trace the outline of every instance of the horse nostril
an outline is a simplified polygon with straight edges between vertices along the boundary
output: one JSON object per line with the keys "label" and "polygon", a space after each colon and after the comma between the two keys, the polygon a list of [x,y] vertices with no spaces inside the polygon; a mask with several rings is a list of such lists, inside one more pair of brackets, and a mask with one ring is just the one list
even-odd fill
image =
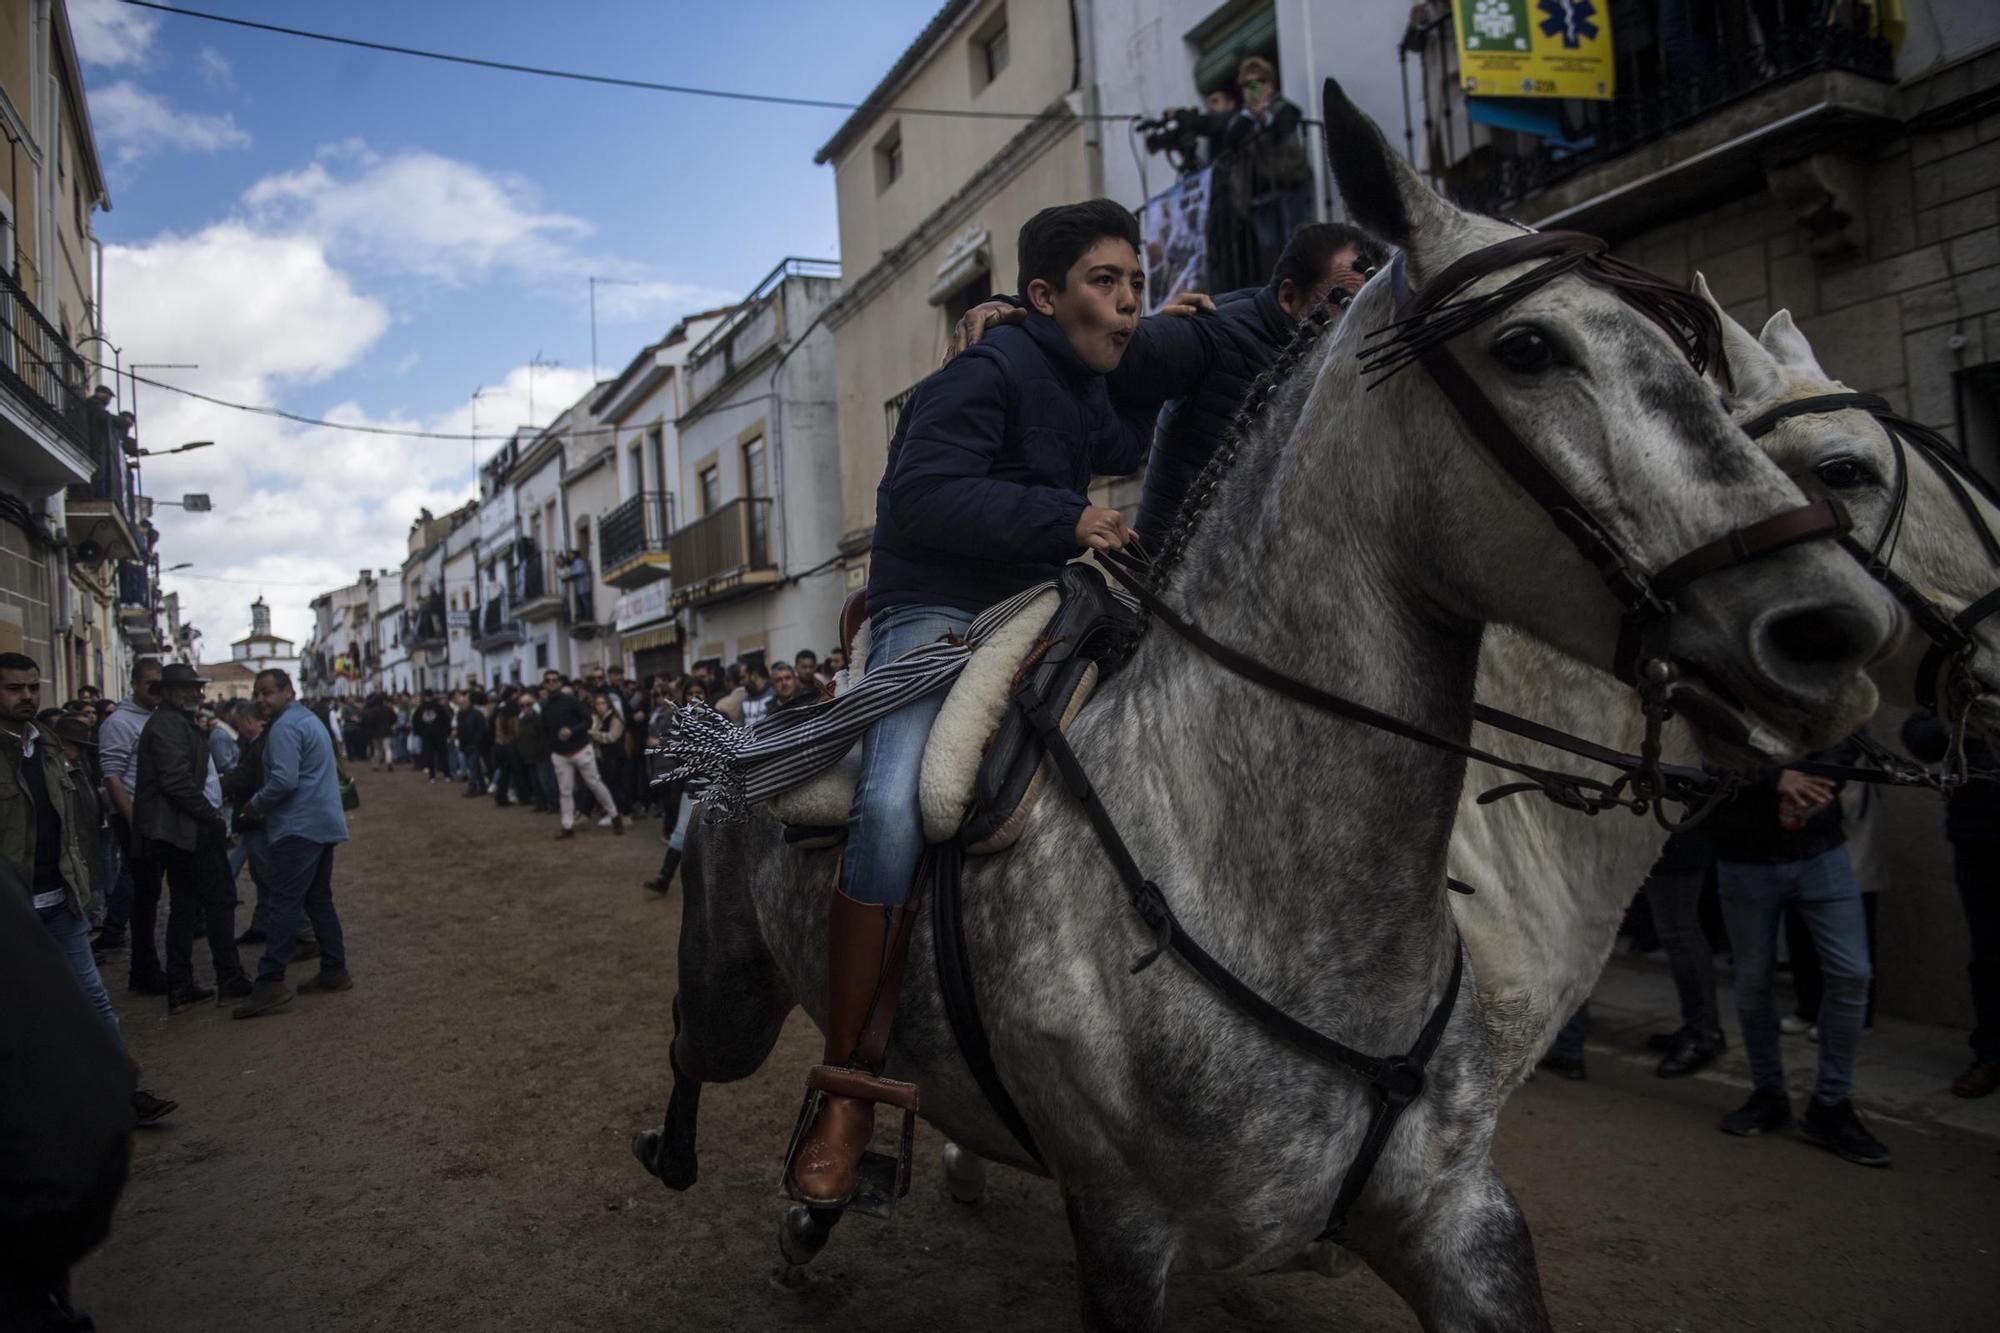
{"label": "horse nostril", "polygon": [[1768,619],[1761,628],[1765,645],[1782,663],[1796,667],[1850,666],[1867,660],[1875,644],[1875,632],[1867,616],[1854,608],[1830,605],[1783,613]]}

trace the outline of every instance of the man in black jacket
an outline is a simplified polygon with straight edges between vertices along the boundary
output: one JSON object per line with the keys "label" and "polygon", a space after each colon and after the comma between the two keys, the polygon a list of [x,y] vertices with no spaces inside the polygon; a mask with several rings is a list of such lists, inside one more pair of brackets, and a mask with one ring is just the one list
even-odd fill
{"label": "man in black jacket", "polygon": [[420,738],[427,781],[436,782],[441,771],[449,775],[447,747],[452,725],[451,709],[438,699],[434,689],[424,689],[420,705],[413,716],[412,730]]}
{"label": "man in black jacket", "polygon": [[466,693],[464,705],[458,711],[456,720],[457,740],[466,770],[467,786],[464,797],[482,797],[487,791],[487,756],[490,739],[490,728],[484,708],[486,697],[483,691],[473,690]]}
{"label": "man in black jacket", "polygon": [[[1806,922],[1822,961],[1825,989],[1818,1020],[1820,1038],[1816,1086],[1798,1127],[1801,1136],[1861,1165],[1888,1166],[1890,1151],[1866,1129],[1852,1108],[1850,1091],[1866,1007],[1871,968],[1861,893],[1848,857],[1837,783],[1793,769],[1750,780],[1704,823],[1717,859],[1719,898],[1734,957],[1739,1020],[1755,1090],[1745,1105],[1722,1120],[1723,1131],[1752,1136],[1781,1128],[1792,1118],[1782,1059],[1774,982],[1776,940],[1785,907],[1790,904]],[[1852,764],[1859,756],[1851,742],[1819,758]]]}
{"label": "man in black jacket", "polygon": [[[1113,410],[1103,377],[1118,366],[1137,324],[1145,282],[1135,218],[1109,199],[1042,210],[1021,227],[1018,276],[1030,311],[1018,326],[998,328],[918,386],[892,439],[879,491],[867,594],[871,669],[949,634],[963,635],[978,612],[1053,576],[1081,550],[1122,548],[1131,536],[1122,516],[1087,497],[1093,475],[1121,475],[1136,468],[1144,448]],[[858,1161],[872,1130],[881,1052],[864,1045],[864,1029],[887,1033],[892,1014],[874,1011],[908,944],[909,891],[924,848],[917,793],[923,749],[945,693],[933,690],[874,722],[863,736],[860,777],[828,930],[828,1003],[824,1053],[845,1093],[820,1097],[788,1167],[793,1192],[810,1205],[844,1207],[858,1187]]]}
{"label": "man in black jacket", "polygon": [[[1992,777],[1996,760],[1992,750],[1977,738],[1967,738],[1965,758],[1974,776],[1952,789],[1947,796],[1945,833],[1953,849],[1955,878],[1967,924],[1971,955],[1967,970],[1972,992],[1975,1026],[1969,1037],[1974,1060],[1951,1084],[1954,1095],[1970,1098],[1984,1097],[2000,1089],[2000,781]],[[1912,715],[1903,726],[1902,739],[1912,755],[1928,764],[1945,760],[1951,737],[1933,713],[1923,712]]]}
{"label": "man in black jacket", "polygon": [[[138,747],[138,789],[134,803],[136,833],[144,839],[165,870],[170,900],[165,946],[169,1013],[220,994],[223,999],[247,997],[252,986],[240,963],[233,937],[233,895],[228,872],[221,788],[205,739],[194,720],[206,681],[184,662],[165,666],[159,684],[160,703],[144,727]],[[216,991],[201,987],[194,981],[192,956],[194,937],[205,929],[217,982]]]}
{"label": "man in black jacket", "polygon": [[[1312,222],[1293,233],[1267,286],[1239,290],[1214,298],[1188,292],[1159,313],[1141,319],[1123,358],[1105,379],[1111,400],[1131,431],[1152,441],[1136,526],[1144,551],[1157,555],[1196,477],[1228,434],[1248,390],[1291,341],[1302,318],[1319,303],[1352,295],[1385,257],[1379,244],[1355,227]],[[989,327],[1025,319],[1025,307],[1003,296],[977,306],[962,318],[954,334],[954,350],[977,343]]]}

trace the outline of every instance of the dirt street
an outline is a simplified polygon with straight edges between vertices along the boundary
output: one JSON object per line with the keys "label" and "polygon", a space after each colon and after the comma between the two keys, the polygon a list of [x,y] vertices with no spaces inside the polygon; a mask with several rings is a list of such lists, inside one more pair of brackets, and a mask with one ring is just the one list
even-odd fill
{"label": "dirt street", "polygon": [[[344,1333],[348,1330],[1031,1329],[1075,1327],[1072,1257],[1058,1197],[1048,1183],[997,1170],[992,1201],[972,1212],[945,1198],[934,1133],[920,1136],[917,1185],[894,1221],[848,1220],[799,1290],[780,1285],[775,1247],[779,1154],[818,1035],[797,1015],[769,1066],[748,1084],[710,1088],[703,1101],[702,1181],[687,1195],[670,1194],[629,1157],[628,1136],[662,1114],[678,896],[661,901],[640,889],[661,855],[657,824],[553,842],[554,818],[500,808],[410,775],[360,773],[364,803],[335,872],[356,989],[250,1023],[212,1006],[168,1020],[162,1002],[125,995],[122,966],[109,977],[147,1085],[182,1103],[170,1126],[144,1132],[113,1237],[76,1275],[77,1298],[109,1333]],[[1531,1223],[1555,1327],[1566,1330],[1992,1329],[2000,1272],[2000,1144],[1877,1126],[1898,1157],[1894,1170],[1866,1171],[1791,1139],[1734,1141],[1712,1126],[1739,1094],[1701,1081],[1663,1084],[1619,1061],[1601,1061],[1587,1084],[1536,1081],[1513,1098],[1501,1126],[1497,1156]],[[1388,1288],[1365,1272],[1336,1282],[1309,1276],[1180,1281],[1172,1295],[1176,1328],[1414,1330],[1416,1322]]]}

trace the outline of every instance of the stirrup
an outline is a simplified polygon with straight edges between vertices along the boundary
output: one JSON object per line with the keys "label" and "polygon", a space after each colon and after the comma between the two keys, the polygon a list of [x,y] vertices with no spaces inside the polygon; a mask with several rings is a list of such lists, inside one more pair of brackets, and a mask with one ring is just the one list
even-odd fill
{"label": "stirrup", "polygon": [[[781,1187],[786,1198],[810,1207],[849,1210],[876,1217],[888,1217],[897,1201],[909,1193],[916,1118],[919,1108],[919,1091],[915,1084],[884,1078],[861,1069],[822,1064],[809,1069],[805,1095],[784,1159]],[[824,1097],[838,1096],[896,1108],[903,1114],[894,1155],[863,1148],[859,1159],[856,1191],[850,1199],[836,1206],[807,1200],[798,1193],[793,1174],[795,1159]]]}

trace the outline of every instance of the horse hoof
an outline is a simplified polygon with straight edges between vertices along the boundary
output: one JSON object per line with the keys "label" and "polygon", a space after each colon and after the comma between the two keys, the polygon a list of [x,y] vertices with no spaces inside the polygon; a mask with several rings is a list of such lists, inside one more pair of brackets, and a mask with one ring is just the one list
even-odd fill
{"label": "horse hoof", "polygon": [[986,1161],[955,1143],[947,1142],[943,1150],[943,1165],[949,1196],[956,1202],[967,1207],[977,1207],[985,1203],[988,1196]]}
{"label": "horse hoof", "polygon": [[840,1216],[839,1210],[813,1208],[798,1203],[787,1209],[781,1220],[779,1239],[780,1252],[786,1263],[797,1269],[809,1264],[825,1247],[833,1226]]}
{"label": "horse hoof", "polygon": [[683,1192],[695,1183],[698,1173],[697,1161],[692,1153],[677,1153],[664,1143],[661,1130],[645,1130],[634,1135],[630,1145],[633,1154],[645,1169],[669,1188]]}

